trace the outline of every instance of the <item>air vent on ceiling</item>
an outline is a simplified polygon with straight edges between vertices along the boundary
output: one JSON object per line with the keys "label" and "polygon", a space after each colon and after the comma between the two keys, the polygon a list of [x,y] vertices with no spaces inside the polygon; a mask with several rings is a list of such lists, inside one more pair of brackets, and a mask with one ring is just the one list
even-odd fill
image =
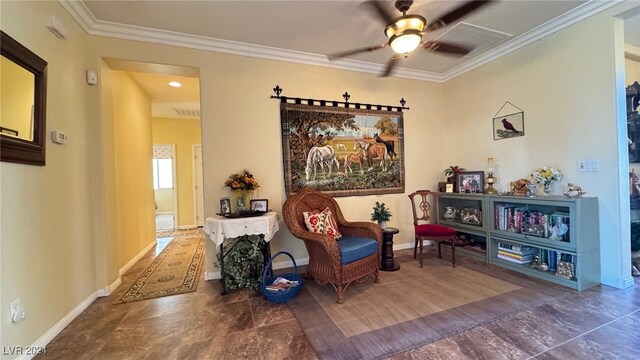
{"label": "air vent on ceiling", "polygon": [[185,117],[200,117],[200,110],[196,109],[182,108],[175,108],[174,106],[173,110],[176,112],[178,116]]}
{"label": "air vent on ceiling", "polygon": [[462,58],[455,58],[428,53],[429,58],[428,62],[430,71],[441,73],[451,69],[504,42],[513,36],[510,34],[461,22],[454,26],[437,38],[438,41],[455,43],[473,47],[473,51]]}

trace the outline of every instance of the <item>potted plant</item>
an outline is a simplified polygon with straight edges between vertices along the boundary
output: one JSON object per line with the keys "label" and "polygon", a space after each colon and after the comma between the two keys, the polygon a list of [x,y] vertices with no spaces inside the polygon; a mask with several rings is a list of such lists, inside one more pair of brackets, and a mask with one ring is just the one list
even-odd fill
{"label": "potted plant", "polygon": [[449,183],[455,182],[455,178],[456,174],[466,169],[457,166],[450,166],[444,170],[443,173],[447,179]]}
{"label": "potted plant", "polygon": [[390,219],[392,215],[389,210],[385,207],[385,203],[381,203],[376,201],[375,205],[373,208],[373,213],[371,213],[371,220],[377,222],[382,229],[386,229],[386,224]]}

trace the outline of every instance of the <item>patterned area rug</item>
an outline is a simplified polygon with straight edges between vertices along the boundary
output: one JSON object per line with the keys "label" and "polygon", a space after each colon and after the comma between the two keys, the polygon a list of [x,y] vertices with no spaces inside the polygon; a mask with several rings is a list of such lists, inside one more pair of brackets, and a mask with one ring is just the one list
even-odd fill
{"label": "patterned area rug", "polygon": [[460,261],[454,270],[449,261],[430,257],[421,270],[416,260],[404,262],[398,272],[381,272],[381,284],[374,284],[371,279],[362,283],[352,283],[345,292],[345,304],[337,304],[335,291],[330,285],[320,286],[309,280],[300,295],[288,303],[319,358],[324,359],[380,359],[424,345],[531,307],[537,306],[567,295],[573,290],[529,278],[503,269],[466,259]]}
{"label": "patterned area rug", "polygon": [[204,236],[201,230],[197,229],[189,232],[173,232],[174,237],[154,260],[151,264],[126,292],[119,302],[122,303],[178,294],[196,291],[204,254]]}

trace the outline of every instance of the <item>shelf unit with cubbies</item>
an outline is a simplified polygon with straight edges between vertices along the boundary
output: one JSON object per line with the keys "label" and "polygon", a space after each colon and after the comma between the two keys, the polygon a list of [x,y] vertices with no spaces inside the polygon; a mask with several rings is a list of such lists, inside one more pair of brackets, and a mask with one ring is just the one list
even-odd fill
{"label": "shelf unit with cubbies", "polygon": [[454,229],[458,232],[458,236],[466,239],[470,241],[470,245],[456,248],[456,253],[460,255],[475,258],[483,261],[488,262],[487,252],[488,238],[487,234],[488,230],[485,212],[487,201],[487,196],[483,194],[440,193],[438,201],[438,220],[440,224]]}
{"label": "shelf unit with cubbies", "polygon": [[488,250],[488,263],[506,268],[582,291],[600,283],[600,264],[598,214],[598,199],[591,197],[570,198],[554,196],[530,198],[510,196],[488,196],[488,209],[492,209],[487,215],[489,233]]}

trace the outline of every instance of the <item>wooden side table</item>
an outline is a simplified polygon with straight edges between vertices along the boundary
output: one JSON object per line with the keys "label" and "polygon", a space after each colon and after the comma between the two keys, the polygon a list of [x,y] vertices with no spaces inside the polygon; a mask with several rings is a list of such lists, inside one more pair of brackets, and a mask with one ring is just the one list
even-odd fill
{"label": "wooden side table", "polygon": [[380,271],[396,271],[400,269],[400,265],[395,263],[393,257],[393,235],[399,233],[399,229],[391,227],[387,227],[387,228],[383,230],[383,238]]}

